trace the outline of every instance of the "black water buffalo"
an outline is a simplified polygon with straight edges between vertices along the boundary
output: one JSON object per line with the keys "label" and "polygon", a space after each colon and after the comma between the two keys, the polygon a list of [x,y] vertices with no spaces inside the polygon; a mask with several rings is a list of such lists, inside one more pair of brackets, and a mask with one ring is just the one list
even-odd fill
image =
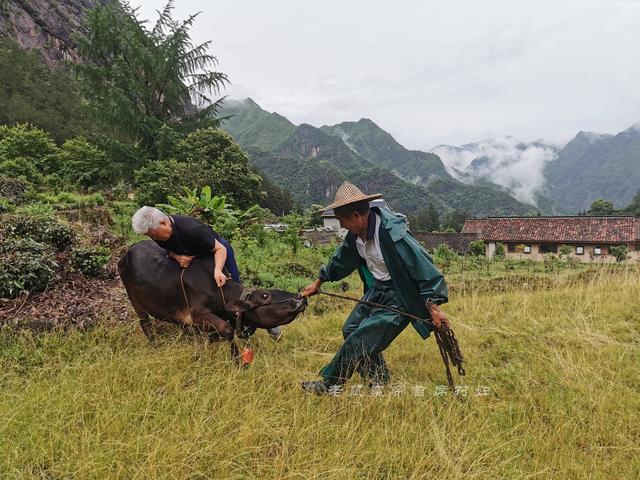
{"label": "black water buffalo", "polygon": [[196,257],[184,272],[177,262],[167,257],[166,251],[151,240],[145,240],[132,246],[118,263],[119,274],[140,321],[141,326],[147,337],[151,337],[151,317],[186,326],[192,326],[201,331],[217,335],[232,342],[232,349],[236,349],[233,343],[236,320],[240,320],[244,329],[271,328],[292,322],[307,306],[307,300],[292,293],[276,290],[246,289],[239,283],[229,279],[221,290],[215,283],[213,277],[213,255]]}

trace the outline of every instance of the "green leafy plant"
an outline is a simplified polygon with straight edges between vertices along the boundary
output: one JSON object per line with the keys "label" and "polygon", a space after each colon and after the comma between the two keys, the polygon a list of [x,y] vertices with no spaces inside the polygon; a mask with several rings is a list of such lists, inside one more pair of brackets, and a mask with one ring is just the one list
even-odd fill
{"label": "green leafy plant", "polygon": [[496,258],[501,258],[499,259],[505,258],[506,254],[506,249],[504,244],[499,242],[497,244],[496,242],[495,250],[494,254]]}
{"label": "green leafy plant", "polygon": [[470,242],[469,247],[469,251],[471,255],[476,256],[476,257],[485,255],[486,247],[484,241],[480,239],[477,239]]}
{"label": "green leafy plant", "polygon": [[434,249],[433,254],[434,259],[437,265],[442,268],[446,268],[450,266],[458,258],[458,254],[449,246],[443,243],[439,245]]}
{"label": "green leafy plant", "polygon": [[70,258],[72,270],[79,272],[86,276],[94,277],[104,272],[104,268],[110,258],[110,253],[108,249],[104,247],[80,247],[72,250]]}
{"label": "green leafy plant", "polygon": [[0,242],[0,298],[13,298],[23,291],[40,291],[49,286],[55,277],[55,272],[58,266],[52,255],[47,252],[45,245],[30,239],[17,239],[13,238]]}
{"label": "green leafy plant", "polygon": [[51,217],[30,215],[22,213],[8,216],[4,221],[2,228],[4,234],[10,237],[18,237],[29,238],[38,242],[51,245],[59,251],[65,250],[74,242],[75,234],[71,228]]}
{"label": "green leafy plant", "polygon": [[225,196],[212,195],[211,189],[208,185],[201,189],[199,194],[195,188],[191,189],[183,187],[184,194],[173,196],[168,196],[169,204],[158,204],[157,206],[169,213],[181,214],[199,217],[203,222],[207,223],[218,233],[228,240],[232,240],[236,233],[239,224],[238,213],[232,209]]}
{"label": "green leafy plant", "polygon": [[561,257],[569,258],[567,257],[574,251],[573,247],[569,245],[564,244],[559,246],[559,253]]}
{"label": "green leafy plant", "polygon": [[297,254],[299,249],[302,245],[302,241],[299,235],[299,233],[303,226],[305,221],[303,216],[295,213],[292,213],[283,217],[283,222],[287,225],[281,237],[285,244],[289,245],[292,249],[294,254]]}

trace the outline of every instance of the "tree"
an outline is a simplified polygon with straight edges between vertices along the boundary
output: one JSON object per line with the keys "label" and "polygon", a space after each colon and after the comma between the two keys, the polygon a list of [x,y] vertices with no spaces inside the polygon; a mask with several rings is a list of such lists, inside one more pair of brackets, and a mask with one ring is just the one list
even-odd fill
{"label": "tree", "polygon": [[614,215],[618,213],[613,203],[600,198],[592,202],[592,203],[589,209],[586,213],[590,216],[599,216]]}
{"label": "tree", "polygon": [[138,18],[136,9],[132,9],[127,3],[117,2],[93,9],[87,15],[87,35],[78,39],[78,50],[84,61],[76,67],[83,95],[88,101],[89,111],[119,139],[136,144],[151,157],[158,159],[162,150],[159,145],[171,138],[176,141],[178,137],[171,132],[189,132],[203,127],[216,126],[220,120],[215,118],[224,98],[213,101],[212,95],[218,95],[229,79],[224,73],[212,70],[217,64],[217,59],[208,52],[210,41],[194,46],[188,33],[198,15],[192,15],[180,23],[172,18],[173,1],[169,1],[151,30],[147,29],[146,22]]}
{"label": "tree", "polygon": [[176,149],[176,159],[150,161],[136,172],[137,199],[139,203],[147,205],[166,203],[168,196],[174,194],[179,187],[184,187],[200,189],[207,185],[211,187],[213,194],[218,196],[223,195],[236,207],[243,209],[252,206],[261,200],[261,178],[248,167],[248,157],[233,140],[229,135],[219,130],[210,128],[191,133],[179,143]]}
{"label": "tree", "polygon": [[74,81],[68,70],[62,67],[54,70],[49,69],[37,52],[24,50],[10,39],[0,39],[0,124],[11,125],[25,122],[36,126],[50,133],[59,145],[70,137],[86,132],[89,128],[88,122],[83,118],[80,98]]}
{"label": "tree", "polygon": [[429,232],[438,230],[439,226],[439,215],[433,204],[431,204],[419,210],[416,213],[410,220],[411,228],[416,231],[427,231]]}
{"label": "tree", "polygon": [[445,220],[442,225],[443,229],[451,228],[456,232],[460,232],[462,229],[466,220],[469,216],[468,212],[459,209],[455,209],[449,213],[445,216]]}
{"label": "tree", "polygon": [[636,216],[640,216],[640,189],[633,198],[631,202],[624,210],[625,213],[631,214]]}
{"label": "tree", "polygon": [[261,207],[269,209],[272,212],[277,215],[284,215],[290,213],[297,208],[296,204],[290,192],[287,190],[281,188],[264,176],[262,176],[262,190],[263,194],[259,204]]}
{"label": "tree", "polygon": [[209,184],[216,195],[224,194],[230,198],[233,204],[241,208],[247,208],[259,202],[261,198],[261,188],[262,178],[249,168],[249,158],[229,134],[214,128],[207,128],[190,133],[185,139],[178,144],[176,154],[177,160],[193,164],[203,163],[208,166],[217,174]]}
{"label": "tree", "polygon": [[477,239],[472,241],[469,245],[469,249],[470,253],[474,256],[484,256],[486,252],[486,247],[485,242],[481,239]]}

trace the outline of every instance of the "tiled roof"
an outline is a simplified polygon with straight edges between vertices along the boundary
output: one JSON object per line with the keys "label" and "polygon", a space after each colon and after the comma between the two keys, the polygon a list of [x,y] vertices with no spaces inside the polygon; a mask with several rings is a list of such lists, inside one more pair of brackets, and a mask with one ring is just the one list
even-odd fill
{"label": "tiled roof", "polygon": [[460,254],[464,254],[468,252],[470,242],[478,238],[478,234],[474,233],[442,233],[420,232],[413,232],[414,236],[425,245],[429,253],[432,253],[436,247],[442,244],[446,244],[455,251]]}
{"label": "tiled roof", "polygon": [[485,225],[489,219],[472,219],[466,220],[461,233],[478,233],[478,234],[482,232]]}
{"label": "tiled roof", "polygon": [[628,217],[598,217],[579,216],[575,217],[529,217],[507,218],[491,218],[468,220],[463,228],[463,232],[477,231],[483,240],[513,242],[521,241],[527,242],[574,243],[578,242],[587,243],[634,243],[640,241],[640,218]]}

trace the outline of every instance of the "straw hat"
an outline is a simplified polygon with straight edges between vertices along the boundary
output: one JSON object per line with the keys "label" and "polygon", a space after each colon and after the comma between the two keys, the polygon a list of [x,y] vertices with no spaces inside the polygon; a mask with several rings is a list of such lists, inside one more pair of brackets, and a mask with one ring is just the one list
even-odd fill
{"label": "straw hat", "polygon": [[368,201],[384,197],[379,193],[369,195],[365,195],[361,190],[351,183],[345,181],[339,188],[336,193],[333,203],[322,209],[324,211],[338,208],[346,205],[363,201]]}

